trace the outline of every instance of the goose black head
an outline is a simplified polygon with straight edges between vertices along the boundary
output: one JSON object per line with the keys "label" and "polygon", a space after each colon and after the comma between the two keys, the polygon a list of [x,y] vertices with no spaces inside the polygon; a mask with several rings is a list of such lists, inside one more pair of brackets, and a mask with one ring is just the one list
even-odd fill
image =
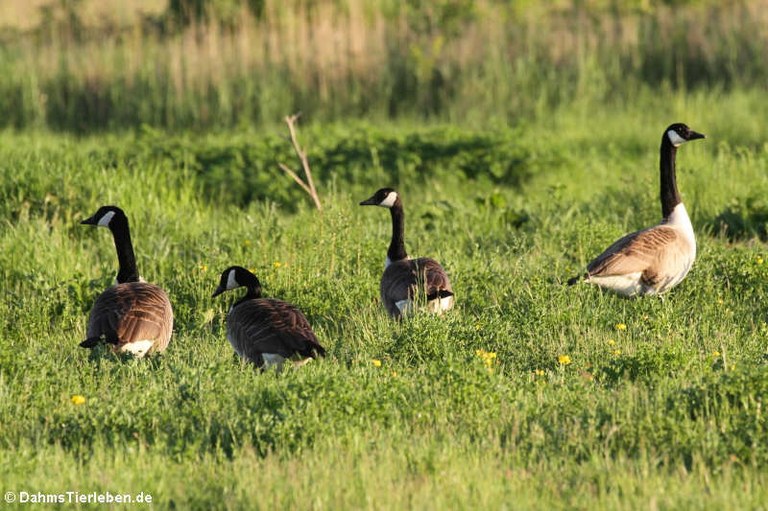
{"label": "goose black head", "polygon": [[226,291],[235,289],[239,287],[244,287],[248,288],[250,294],[260,295],[261,289],[260,283],[257,277],[247,269],[239,266],[231,266],[222,272],[219,285],[211,297],[215,297]]}
{"label": "goose black head", "polygon": [[381,188],[370,198],[359,203],[359,205],[371,205],[392,208],[399,199],[398,193],[393,188]]}
{"label": "goose black head", "polygon": [[705,135],[692,130],[684,123],[676,123],[669,126],[665,131],[665,135],[673,146],[678,147],[686,142],[693,140],[706,138]]}
{"label": "goose black head", "polygon": [[82,221],[81,224],[88,225],[92,225],[110,228],[113,223],[117,220],[124,220],[127,224],[127,218],[123,210],[116,206],[108,205],[100,207],[96,213],[87,219]]}

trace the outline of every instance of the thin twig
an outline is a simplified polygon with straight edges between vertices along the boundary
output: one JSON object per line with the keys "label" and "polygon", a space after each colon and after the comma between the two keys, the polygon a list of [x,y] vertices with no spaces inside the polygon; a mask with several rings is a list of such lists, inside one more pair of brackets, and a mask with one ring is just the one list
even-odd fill
{"label": "thin twig", "polygon": [[284,119],[288,127],[291,141],[295,152],[300,161],[306,177],[306,183],[291,169],[282,163],[278,163],[281,169],[296,181],[300,185],[302,189],[308,193],[313,200],[318,210],[323,210],[313,181],[312,175],[307,156],[299,144],[296,133],[295,125],[301,114],[300,113],[288,116]]}
{"label": "thin twig", "polygon": [[301,115],[300,113],[294,115],[285,117],[285,121],[288,125],[292,143],[296,153],[300,160],[305,171],[309,187],[314,197],[316,194],[316,190],[313,181],[312,175],[306,154],[299,144],[296,136],[295,125]]}
{"label": "thin twig", "polygon": [[293,170],[288,167],[282,163],[278,163],[281,169],[287,173],[291,177],[310,195],[313,195],[310,189]]}

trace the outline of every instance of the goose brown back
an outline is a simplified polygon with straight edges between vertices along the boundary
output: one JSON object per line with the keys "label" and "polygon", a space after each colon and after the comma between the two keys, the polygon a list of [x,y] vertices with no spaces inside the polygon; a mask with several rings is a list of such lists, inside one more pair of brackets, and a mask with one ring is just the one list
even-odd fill
{"label": "goose brown back", "polygon": [[85,344],[101,338],[113,345],[118,352],[131,351],[130,345],[148,340],[150,344],[145,354],[164,350],[169,344],[173,326],[172,308],[167,295],[163,289],[153,284],[137,282],[114,285],[104,291],[97,299],[93,306],[89,318]]}
{"label": "goose brown back", "polygon": [[[391,263],[384,271],[380,285],[381,300],[388,313],[394,317],[399,317],[406,312],[405,308],[411,308],[413,300],[417,302],[423,300],[427,305],[436,301],[444,303],[433,312],[439,312],[446,308],[445,305],[452,305],[453,295],[450,281],[443,267],[436,260],[429,258],[419,258],[402,260]],[[421,289],[425,296],[418,296]],[[442,302],[447,299],[450,303]]]}

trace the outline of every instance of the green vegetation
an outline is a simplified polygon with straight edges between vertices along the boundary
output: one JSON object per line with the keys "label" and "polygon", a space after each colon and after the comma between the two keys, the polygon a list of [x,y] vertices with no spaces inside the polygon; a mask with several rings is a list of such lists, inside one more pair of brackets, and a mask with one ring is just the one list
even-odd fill
{"label": "green vegetation", "polygon": [[[6,134],[0,144],[0,213],[0,262],[3,284],[0,357],[0,468],[4,491],[149,492],[161,508],[494,508],[503,507],[693,508],[756,507],[766,500],[767,426],[762,406],[768,384],[765,311],[768,258],[754,231],[741,230],[734,245],[713,227],[716,217],[768,192],[764,105],[755,95],[676,95],[653,98],[635,109],[603,111],[585,120],[581,111],[561,111],[554,123],[473,131],[445,125],[317,125],[301,130],[326,207],[321,215],[273,162],[291,160],[282,132],[173,135],[147,130],[131,135],[85,137]],[[689,279],[663,299],[625,300],[588,286],[566,288],[562,282],[619,234],[657,220],[657,144],[664,125],[683,118],[710,138],[680,151],[679,182],[699,236],[699,257]],[[124,360],[78,348],[92,300],[113,279],[116,261],[109,236],[77,225],[102,203],[119,203],[130,215],[142,274],[168,289],[178,318],[170,350],[152,360]],[[220,269],[239,263],[255,269],[269,293],[302,306],[330,357],[281,374],[259,373],[236,360],[223,334],[226,300],[210,300]],[[441,318],[420,315],[399,324],[389,320],[377,302],[377,287],[390,227],[383,215],[361,213],[355,204],[383,183],[398,186],[406,200],[408,249],[414,254],[437,256],[450,272],[458,295],[457,309]],[[668,119],[657,116],[662,103],[672,105]]]}
{"label": "green vegetation", "polygon": [[[34,22],[2,25],[10,8],[0,13],[0,281],[0,479],[2,492],[149,493],[159,509],[592,509],[750,509],[768,502],[768,424],[762,405],[768,391],[768,253],[768,126],[766,1],[613,1],[501,2],[492,0],[386,1],[175,0],[132,15],[106,16],[89,0],[49,3]],[[589,286],[566,287],[563,283],[619,235],[658,221],[658,145],[663,127],[680,120],[709,137],[679,151],[678,181],[698,238],[698,259],[687,280],[663,298],[626,300]],[[166,353],[145,361],[79,349],[89,308],[117,271],[110,235],[78,223],[108,202],[120,205],[129,215],[141,275],[167,289],[175,308],[175,334]],[[236,263],[257,273],[266,293],[300,305],[330,355],[296,370],[261,373],[237,359],[224,336],[224,315],[233,297],[210,299],[221,270]],[[458,306],[443,317],[419,315],[399,323],[389,320],[378,302],[378,285],[390,232],[388,217],[356,206],[380,186],[395,186],[405,199],[408,253],[436,257],[449,270]],[[277,165],[297,162],[279,119],[302,110],[300,132],[323,202],[322,214]]]}

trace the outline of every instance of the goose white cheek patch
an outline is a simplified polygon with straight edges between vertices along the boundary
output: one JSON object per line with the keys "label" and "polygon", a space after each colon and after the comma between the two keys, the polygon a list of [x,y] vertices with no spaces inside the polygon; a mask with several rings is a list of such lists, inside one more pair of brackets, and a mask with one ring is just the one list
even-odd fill
{"label": "goose white cheek patch", "polygon": [[385,207],[392,207],[397,199],[398,196],[396,192],[392,191],[387,196],[380,204],[380,206]]}
{"label": "goose white cheek patch", "polygon": [[239,285],[235,277],[235,270],[231,270],[229,273],[226,288],[227,290],[231,290],[236,288],[240,286]]}
{"label": "goose white cheek patch", "polygon": [[676,147],[678,147],[687,141],[679,135],[676,131],[672,130],[668,130],[670,131],[667,131],[667,136],[672,144]]}
{"label": "goose white cheek patch", "polygon": [[100,226],[104,227],[108,227],[110,222],[114,216],[116,214],[112,211],[109,211],[104,215],[100,218],[97,225]]}

